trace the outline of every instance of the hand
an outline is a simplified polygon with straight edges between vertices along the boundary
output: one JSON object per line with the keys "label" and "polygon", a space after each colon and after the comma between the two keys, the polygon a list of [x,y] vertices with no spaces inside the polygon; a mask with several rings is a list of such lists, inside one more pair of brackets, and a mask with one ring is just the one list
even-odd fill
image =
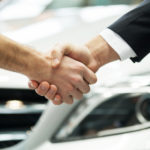
{"label": "hand", "polygon": [[[36,75],[40,80],[34,77],[35,78],[30,78],[39,82],[40,83],[42,81],[48,81],[48,82],[53,84],[57,86],[58,88],[58,92],[61,96],[62,100],[66,103],[71,104],[73,103],[73,99],[72,96],[76,98],[77,99],[81,99],[83,95],[82,93],[86,93],[89,92],[90,89],[88,84],[90,83],[91,84],[96,82],[96,77],[94,73],[84,65],[81,63],[68,57],[64,57],[62,60],[62,63],[61,63],[59,68],[55,69],[51,69],[51,71],[48,70],[50,70],[50,68],[44,69],[45,71],[41,73],[40,74],[40,76],[44,75],[47,77],[42,80],[41,81],[41,76],[40,78],[39,75]],[[54,76],[53,77],[53,78],[49,80],[49,76]],[[51,72],[51,75],[48,73]]]}
{"label": "hand", "polygon": [[51,100],[52,100],[53,104],[58,105],[62,104],[63,103],[61,99],[61,97],[58,93],[57,95],[57,87],[55,85],[51,85],[46,81],[44,81],[39,84],[37,81],[31,80],[28,84],[28,85],[30,89],[34,89],[38,95],[43,96],[45,96],[46,99]]}
{"label": "hand", "polygon": [[98,62],[92,53],[87,46],[83,45],[84,46],[78,46],[71,44],[57,44],[52,50],[50,55],[52,63],[52,67],[54,68],[58,68],[61,63],[61,61],[64,55],[72,58],[83,63],[84,64],[90,69],[95,72],[96,72],[101,65],[100,62]]}
{"label": "hand", "polygon": [[[57,69],[60,64],[64,54],[83,63],[86,65],[95,72],[98,68],[98,65],[95,58],[92,55],[88,48],[89,47],[83,46],[81,47],[72,45],[70,44],[66,44],[62,45],[58,45],[53,49],[52,50],[50,56],[52,59],[52,66]],[[42,83],[39,84],[35,81],[30,81],[29,84],[30,89],[31,87],[31,85],[36,84],[36,86],[32,87],[32,89],[35,89],[37,93],[38,94],[44,96],[48,99],[50,99],[52,100],[54,104],[58,105],[62,104],[61,96],[57,94],[58,95],[55,95],[57,91],[57,90],[54,91],[54,90],[47,88],[51,85],[48,86],[48,82],[47,84],[42,82]],[[56,90],[57,89],[56,85],[55,88]]]}
{"label": "hand", "polygon": [[[81,47],[72,45],[70,44],[66,44],[62,45],[58,45],[52,49],[50,56],[52,60],[52,65],[54,68],[58,68],[64,55],[66,55],[83,63],[86,65],[95,72],[99,68],[98,65],[99,65],[96,60],[93,56],[88,48],[89,47],[83,46]],[[54,90],[47,88],[51,85],[48,86],[48,82],[46,87],[46,83],[43,83],[43,82],[38,85],[39,84],[35,82],[37,81],[30,81],[29,83],[29,87],[31,87],[31,84],[37,84],[31,89],[35,89],[37,93],[37,94],[45,96],[47,99],[51,99],[53,102],[53,103],[57,105],[62,104],[61,96],[57,94],[58,95],[55,95],[57,91],[57,90],[54,91]],[[56,90],[57,89],[56,85],[55,88]]]}
{"label": "hand", "polygon": [[100,36],[97,36],[83,46],[77,46],[70,44],[66,44],[60,45],[62,44],[57,45],[51,52],[52,67],[55,68],[56,68],[59,66],[64,55],[68,56],[83,63],[89,68],[93,71],[96,72],[99,68],[108,63],[120,59],[119,55],[115,52],[111,46],[99,35]]}
{"label": "hand", "polygon": [[[68,56],[73,58],[83,63],[88,66],[88,67],[94,71],[96,71],[97,70],[96,65],[97,65],[95,59],[94,60],[89,50],[86,46],[80,47],[75,46],[70,44],[65,44],[63,45],[58,45],[51,51],[51,55],[53,62],[52,60],[52,64],[54,68],[58,68],[58,64],[59,66],[63,57],[63,55],[68,55]],[[39,85],[36,81],[30,81],[29,83],[29,87],[33,89],[35,89],[36,93],[42,96],[44,96],[48,99],[51,99],[52,101],[55,105],[59,105],[62,104],[61,96],[57,94],[56,96],[57,88],[55,85],[49,85],[49,84],[45,82],[41,82]],[[31,86],[34,85],[36,86]],[[80,96],[79,98],[81,98]],[[50,87],[52,88],[49,88]]]}
{"label": "hand", "polygon": [[[57,45],[51,52],[52,65],[55,69],[56,68],[59,66],[64,55],[66,55],[83,63],[89,67],[89,68],[95,72],[102,66],[112,61],[120,59],[120,58],[118,55],[109,45],[101,36],[97,36],[86,44],[86,45],[81,47],[72,45],[71,44]],[[45,93],[44,90],[43,93]],[[38,90],[38,87],[37,88]],[[60,102],[61,104],[61,101]]]}

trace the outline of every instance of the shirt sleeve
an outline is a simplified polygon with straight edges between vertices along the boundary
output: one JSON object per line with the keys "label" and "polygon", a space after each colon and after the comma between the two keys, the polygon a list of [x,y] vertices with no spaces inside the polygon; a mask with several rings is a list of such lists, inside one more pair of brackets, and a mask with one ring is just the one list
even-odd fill
{"label": "shirt sleeve", "polygon": [[108,28],[107,28],[103,30],[100,34],[104,39],[117,53],[120,57],[120,58],[122,61],[129,58],[133,58],[137,56],[133,49],[130,46],[122,37],[110,29]]}

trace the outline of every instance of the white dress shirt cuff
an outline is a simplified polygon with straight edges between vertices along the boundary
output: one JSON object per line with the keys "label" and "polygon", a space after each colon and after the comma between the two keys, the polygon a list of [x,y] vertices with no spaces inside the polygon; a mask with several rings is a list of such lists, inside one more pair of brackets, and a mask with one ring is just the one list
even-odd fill
{"label": "white dress shirt cuff", "polygon": [[106,28],[107,29],[103,30],[100,34],[104,39],[117,53],[120,57],[121,60],[123,60],[133,57],[131,58],[136,57],[136,53],[134,51],[126,41],[116,33],[110,29]]}

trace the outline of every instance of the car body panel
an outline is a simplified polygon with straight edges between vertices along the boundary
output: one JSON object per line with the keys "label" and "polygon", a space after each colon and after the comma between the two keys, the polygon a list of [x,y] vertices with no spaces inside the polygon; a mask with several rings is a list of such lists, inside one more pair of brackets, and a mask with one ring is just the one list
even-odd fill
{"label": "car body panel", "polygon": [[[148,150],[150,147],[149,141],[150,133],[150,129],[145,129],[147,130],[124,134],[122,135],[118,135],[114,136],[97,138],[85,140],[76,141],[70,142],[53,144],[48,141],[43,144],[38,148],[35,150],[40,150],[49,149],[51,148],[56,150],[69,149],[75,150],[78,149],[83,149],[90,150],[92,149],[97,150],[101,149],[106,150],[127,150],[125,149],[132,150]],[[133,141],[134,138],[134,143]]]}

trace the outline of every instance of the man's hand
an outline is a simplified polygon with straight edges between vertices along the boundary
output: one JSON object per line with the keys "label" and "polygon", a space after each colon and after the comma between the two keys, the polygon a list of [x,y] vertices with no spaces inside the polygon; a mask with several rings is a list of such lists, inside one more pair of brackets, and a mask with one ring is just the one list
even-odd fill
{"label": "man's hand", "polygon": [[[29,76],[30,79],[39,82],[46,81],[57,86],[58,88],[58,93],[60,94],[63,101],[68,104],[72,104],[73,102],[73,97],[77,99],[81,99],[83,95],[83,93],[85,93],[89,92],[90,89],[88,85],[96,82],[96,77],[94,73],[83,64],[79,62],[68,57],[64,57],[59,67],[60,68],[54,69],[51,68],[50,59],[49,57],[46,58],[48,62],[47,61],[46,68],[44,64],[45,63],[39,63],[44,67],[41,67],[38,69],[38,64],[36,69],[39,72],[32,71],[32,75],[31,77]],[[47,94],[48,88],[44,88],[47,90],[43,91]],[[39,93],[40,95],[44,95],[43,93]],[[45,86],[49,86],[51,85],[47,85]],[[38,88],[36,91],[38,92]]]}
{"label": "man's hand", "polygon": [[81,46],[77,46],[72,44],[57,44],[52,50],[50,55],[52,63],[52,67],[54,68],[58,68],[61,63],[61,61],[64,55],[72,58],[83,63],[89,68],[93,71],[96,72],[98,69],[100,65],[100,62],[97,62],[95,58],[92,54],[92,53],[86,45]]}
{"label": "man's hand", "polygon": [[[109,45],[101,36],[97,36],[90,41],[88,43],[81,47],[70,44],[56,45],[56,47],[52,49],[50,57],[51,57],[52,63],[53,68],[58,68],[64,55],[68,56],[83,63],[87,66],[93,71],[95,72],[102,66],[110,62],[120,59],[120,58],[118,55]],[[39,90],[41,94],[46,92],[44,90],[40,90],[40,87],[43,87],[44,89],[44,84],[42,83],[39,85],[41,86],[37,86],[33,89]],[[59,103],[61,103],[61,100],[59,100]],[[55,99],[55,97],[52,98]]]}
{"label": "man's hand", "polygon": [[[64,55],[66,55],[85,64],[87,66],[92,70],[95,72],[97,71],[98,67],[98,65],[95,59],[92,55],[88,48],[89,47],[83,46],[81,47],[70,44],[62,44],[64,45],[57,44],[51,52],[50,55],[52,62],[52,66],[57,69],[61,63],[61,61]],[[62,104],[61,96],[59,94],[55,94],[57,93],[57,87],[54,85],[49,85],[48,83],[44,82],[38,83],[35,81],[31,81],[29,82],[29,86],[31,89],[35,89],[36,93],[42,96],[44,96],[48,99],[51,99],[52,101],[55,105],[59,105]]]}
{"label": "man's hand", "polygon": [[52,67],[55,68],[59,67],[59,66],[64,55],[72,58],[83,63],[84,64],[90,69],[95,72],[102,66],[110,62],[120,59],[120,58],[117,53],[113,50],[105,40],[99,35],[84,45],[82,46],[78,46],[71,44],[58,44],[51,50],[50,55],[52,63]]}
{"label": "man's hand", "polygon": [[[58,89],[56,89],[61,96],[62,100],[66,103],[70,104],[73,103],[73,97],[79,99],[82,97],[82,93],[87,93],[89,90],[89,84],[95,83],[96,81],[96,77],[94,73],[84,65],[81,63],[68,57],[64,57],[61,64],[60,64],[59,68],[55,69],[54,70],[51,66],[51,61],[50,57],[44,55],[30,48],[15,42],[8,38],[4,36],[0,35],[0,66],[1,68],[21,73],[29,77],[30,80],[34,80],[38,82],[36,83],[41,83],[42,81],[46,81],[48,82],[44,85],[48,85],[51,90],[56,86],[51,85],[51,86],[47,84],[51,84],[49,83],[56,85]],[[47,92],[46,90],[44,94]],[[52,93],[49,94],[52,95]]]}

